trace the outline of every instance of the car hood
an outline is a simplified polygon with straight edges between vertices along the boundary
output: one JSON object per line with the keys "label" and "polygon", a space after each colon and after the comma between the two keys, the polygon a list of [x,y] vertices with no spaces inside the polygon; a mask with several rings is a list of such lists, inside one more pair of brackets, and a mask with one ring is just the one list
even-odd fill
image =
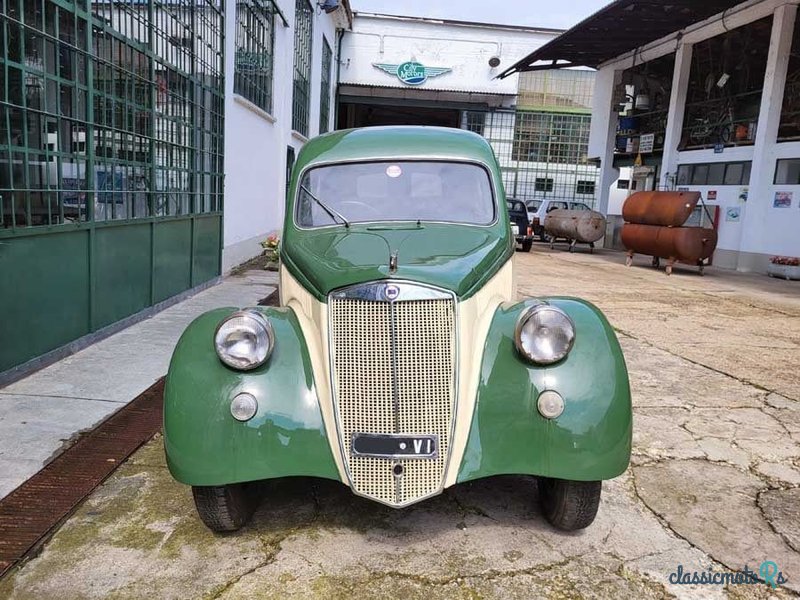
{"label": "car hood", "polygon": [[[388,278],[421,282],[453,291],[461,299],[471,296],[513,255],[513,243],[505,226],[480,227],[454,224],[425,224],[404,226],[380,226],[354,225],[349,228],[340,227],[295,231],[283,243],[281,253],[282,262],[298,280],[323,301],[331,291],[350,285]],[[391,274],[389,264],[391,252],[397,252],[397,271]]]}

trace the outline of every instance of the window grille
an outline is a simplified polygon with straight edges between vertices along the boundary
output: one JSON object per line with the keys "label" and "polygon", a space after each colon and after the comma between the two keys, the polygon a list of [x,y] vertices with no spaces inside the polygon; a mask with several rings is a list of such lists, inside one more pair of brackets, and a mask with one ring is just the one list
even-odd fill
{"label": "window grille", "polygon": [[223,79],[222,48],[224,16],[220,0],[110,0],[106,2],[34,2],[26,0],[6,0],[0,19],[0,30],[6,33],[5,55],[0,63],[0,227],[7,229],[214,212],[222,209],[223,153]]}
{"label": "window grille", "polygon": [[296,0],[294,53],[293,102],[292,129],[305,136],[309,136],[310,89],[313,33],[313,10],[307,0]]}
{"label": "window grille", "polygon": [[274,29],[275,21],[272,0],[240,0],[236,6],[236,37],[234,79],[234,91],[268,113],[273,111],[273,71]]}
{"label": "window grille", "polygon": [[322,61],[320,103],[320,117],[319,134],[326,133],[330,127],[331,80],[332,58],[332,51],[330,46],[327,41],[323,37],[323,46]]}

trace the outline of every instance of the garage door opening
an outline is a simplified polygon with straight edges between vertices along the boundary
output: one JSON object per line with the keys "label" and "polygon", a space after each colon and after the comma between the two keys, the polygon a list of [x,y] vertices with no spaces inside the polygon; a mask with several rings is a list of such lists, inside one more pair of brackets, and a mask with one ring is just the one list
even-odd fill
{"label": "garage door opening", "polygon": [[339,107],[338,120],[338,128],[343,129],[356,127],[402,125],[423,125],[460,128],[460,110],[454,109],[392,105],[384,105],[353,103],[342,102]]}

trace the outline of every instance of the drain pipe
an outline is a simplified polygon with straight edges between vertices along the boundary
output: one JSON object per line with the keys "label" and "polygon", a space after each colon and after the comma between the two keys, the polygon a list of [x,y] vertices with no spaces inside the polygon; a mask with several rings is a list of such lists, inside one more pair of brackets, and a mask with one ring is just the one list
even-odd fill
{"label": "drain pipe", "polygon": [[336,69],[336,91],[334,101],[334,123],[333,130],[339,129],[339,115],[340,95],[339,91],[340,83],[341,59],[342,45],[343,37],[345,33],[344,28],[337,31],[337,46]]}

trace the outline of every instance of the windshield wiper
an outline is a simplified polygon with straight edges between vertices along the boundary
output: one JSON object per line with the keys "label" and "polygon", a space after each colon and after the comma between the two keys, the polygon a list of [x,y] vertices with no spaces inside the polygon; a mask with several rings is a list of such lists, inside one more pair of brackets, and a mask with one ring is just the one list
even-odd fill
{"label": "windshield wiper", "polygon": [[325,210],[334,221],[339,220],[344,224],[346,228],[350,228],[350,222],[342,215],[337,211],[327,205],[316,196],[305,186],[301,184],[300,188],[307,194],[324,210]]}

